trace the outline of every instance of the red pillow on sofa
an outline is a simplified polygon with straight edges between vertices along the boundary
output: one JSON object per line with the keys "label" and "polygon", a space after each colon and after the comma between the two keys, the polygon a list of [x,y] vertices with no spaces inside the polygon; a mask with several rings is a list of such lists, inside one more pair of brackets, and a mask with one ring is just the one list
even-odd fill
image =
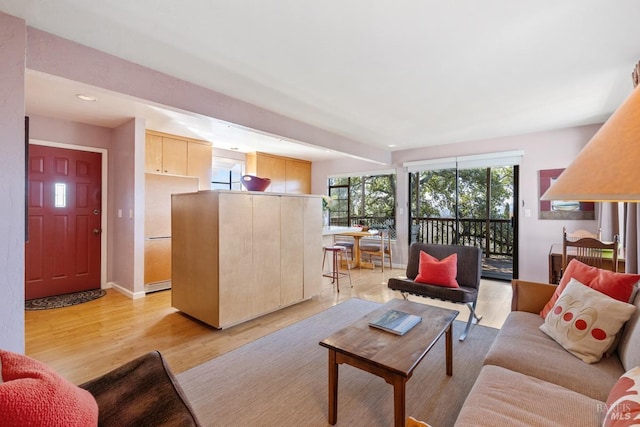
{"label": "red pillow on sofa", "polygon": [[634,285],[640,281],[640,275],[614,272],[587,265],[573,258],[567,266],[560,282],[552,297],[544,307],[540,314],[544,319],[546,317],[569,282],[571,278],[575,278],[576,280],[589,287],[622,302],[628,303],[633,293]]}
{"label": "red pillow on sofa", "polygon": [[441,260],[438,259],[420,250],[420,256],[418,274],[415,279],[414,282],[453,288],[460,288],[456,280],[457,272],[457,254],[453,254]]}
{"label": "red pillow on sofa", "polygon": [[80,427],[97,426],[98,422],[98,407],[94,398],[89,392],[78,387],[59,375],[43,363],[26,356],[6,351],[0,349],[0,424],[7,427],[18,426],[76,426]]}

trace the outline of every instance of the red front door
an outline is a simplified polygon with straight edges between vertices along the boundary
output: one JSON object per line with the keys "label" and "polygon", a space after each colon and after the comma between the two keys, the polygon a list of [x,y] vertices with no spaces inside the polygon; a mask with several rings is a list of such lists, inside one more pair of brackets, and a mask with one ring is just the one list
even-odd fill
{"label": "red front door", "polygon": [[30,299],[100,288],[101,242],[101,154],[97,153],[33,145],[29,145],[29,163],[27,196],[28,208],[28,238],[25,248],[25,298]]}

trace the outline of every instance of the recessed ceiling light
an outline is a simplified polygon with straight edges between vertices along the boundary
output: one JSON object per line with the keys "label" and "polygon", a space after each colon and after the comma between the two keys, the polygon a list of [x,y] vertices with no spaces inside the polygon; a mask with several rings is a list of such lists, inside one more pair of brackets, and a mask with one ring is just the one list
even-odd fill
{"label": "recessed ceiling light", "polygon": [[80,94],[76,94],[76,97],[81,100],[90,102],[94,102],[98,99],[96,98],[88,95]]}
{"label": "recessed ceiling light", "polygon": [[388,147],[390,148],[398,146],[395,144],[389,144]]}
{"label": "recessed ceiling light", "polygon": [[240,149],[237,147],[230,147],[229,150],[234,150],[235,151]]}

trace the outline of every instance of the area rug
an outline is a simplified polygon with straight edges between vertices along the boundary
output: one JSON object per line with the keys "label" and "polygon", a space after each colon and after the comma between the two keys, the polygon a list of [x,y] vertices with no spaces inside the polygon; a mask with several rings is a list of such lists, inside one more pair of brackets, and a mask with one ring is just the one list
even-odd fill
{"label": "area rug", "polygon": [[[380,306],[376,303],[357,299],[352,299],[186,371],[177,377],[203,426],[327,426],[328,370],[328,350],[318,344],[321,340]],[[499,330],[476,325],[462,344],[457,339],[464,327],[464,323],[456,321],[454,325],[453,377],[446,377],[444,339],[440,339],[422,361],[407,384],[406,414],[440,427],[453,425],[462,404],[480,371],[483,359]],[[347,365],[339,365],[338,426],[393,426],[393,388],[382,379]]]}
{"label": "area rug", "polygon": [[25,301],[25,310],[40,310],[58,308],[76,305],[97,299],[105,295],[106,291],[102,289],[98,289],[92,290],[53,296],[34,299]]}

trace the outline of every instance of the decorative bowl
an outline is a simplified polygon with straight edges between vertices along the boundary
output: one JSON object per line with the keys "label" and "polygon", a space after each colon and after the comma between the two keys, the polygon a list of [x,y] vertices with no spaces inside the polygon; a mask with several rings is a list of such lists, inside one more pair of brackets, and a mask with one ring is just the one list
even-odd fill
{"label": "decorative bowl", "polygon": [[249,191],[261,191],[259,192],[265,191],[270,184],[271,180],[268,178],[261,178],[256,176],[250,175],[242,175],[241,181],[244,187]]}

